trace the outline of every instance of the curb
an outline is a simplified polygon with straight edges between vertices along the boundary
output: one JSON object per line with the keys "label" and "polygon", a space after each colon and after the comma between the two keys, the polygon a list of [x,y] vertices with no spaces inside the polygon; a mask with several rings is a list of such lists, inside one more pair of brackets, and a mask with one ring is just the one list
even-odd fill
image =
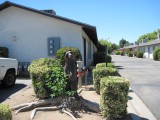
{"label": "curb", "polygon": [[131,115],[132,119],[133,120],[141,120],[141,118],[147,119],[150,120],[157,120],[151,112],[146,106],[143,102],[131,89],[130,87],[129,97],[131,98],[128,100],[128,107],[127,109],[129,114]]}

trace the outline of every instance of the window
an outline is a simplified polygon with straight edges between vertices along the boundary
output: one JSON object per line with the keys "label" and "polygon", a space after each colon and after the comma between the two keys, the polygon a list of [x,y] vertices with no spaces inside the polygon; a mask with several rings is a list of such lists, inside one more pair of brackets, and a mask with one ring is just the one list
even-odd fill
{"label": "window", "polygon": [[48,56],[54,56],[56,54],[57,50],[61,49],[60,48],[60,38],[56,37],[52,37],[48,38]]}

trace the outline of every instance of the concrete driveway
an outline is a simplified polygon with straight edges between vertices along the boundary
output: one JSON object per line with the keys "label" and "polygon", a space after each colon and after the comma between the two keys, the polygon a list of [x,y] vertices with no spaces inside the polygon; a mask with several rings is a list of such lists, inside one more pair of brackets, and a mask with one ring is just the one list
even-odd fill
{"label": "concrete driveway", "polygon": [[4,87],[0,86],[0,103],[7,99],[9,99],[13,96],[17,94],[18,92],[22,90],[26,87],[30,85],[31,85],[31,79],[23,78],[17,78],[16,81],[15,85],[13,87],[9,88],[2,88]]}
{"label": "concrete driveway", "polygon": [[158,120],[160,120],[160,61],[154,61],[149,59],[141,58],[128,57],[126,56],[112,55],[112,60],[118,68],[120,75],[130,80],[132,90],[136,93],[139,97],[150,110]]}

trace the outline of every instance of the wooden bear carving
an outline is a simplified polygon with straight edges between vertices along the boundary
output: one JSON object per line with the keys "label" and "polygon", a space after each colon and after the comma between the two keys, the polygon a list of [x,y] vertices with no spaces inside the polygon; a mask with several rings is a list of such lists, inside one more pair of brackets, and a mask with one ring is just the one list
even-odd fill
{"label": "wooden bear carving", "polygon": [[68,75],[67,87],[65,88],[68,90],[77,91],[77,86],[78,82],[77,75],[77,65],[75,60],[74,59],[73,53],[71,51],[67,51],[69,52],[66,52],[65,57],[65,62],[64,71],[66,75]]}

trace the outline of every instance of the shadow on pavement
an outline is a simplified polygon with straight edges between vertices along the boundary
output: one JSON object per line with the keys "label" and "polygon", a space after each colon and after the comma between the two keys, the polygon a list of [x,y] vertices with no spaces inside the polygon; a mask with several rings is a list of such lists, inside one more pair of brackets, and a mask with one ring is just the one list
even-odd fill
{"label": "shadow on pavement", "polygon": [[133,98],[129,96],[128,95],[128,100],[132,100]]}
{"label": "shadow on pavement", "polygon": [[130,114],[127,114],[123,117],[118,119],[114,119],[117,120],[132,120],[132,118]]}
{"label": "shadow on pavement", "polygon": [[146,118],[142,118],[141,116],[141,120],[150,120]]}
{"label": "shadow on pavement", "polygon": [[3,88],[0,84],[0,103],[4,101],[10,96],[19,91],[28,85],[22,84],[15,84],[13,87],[9,88]]}
{"label": "shadow on pavement", "polygon": [[123,66],[114,66],[118,69],[124,69]]}
{"label": "shadow on pavement", "polygon": [[143,120],[149,120],[149,119],[141,117],[135,114],[131,113],[130,112],[130,116],[132,117],[132,120],[140,120],[138,119]]}

